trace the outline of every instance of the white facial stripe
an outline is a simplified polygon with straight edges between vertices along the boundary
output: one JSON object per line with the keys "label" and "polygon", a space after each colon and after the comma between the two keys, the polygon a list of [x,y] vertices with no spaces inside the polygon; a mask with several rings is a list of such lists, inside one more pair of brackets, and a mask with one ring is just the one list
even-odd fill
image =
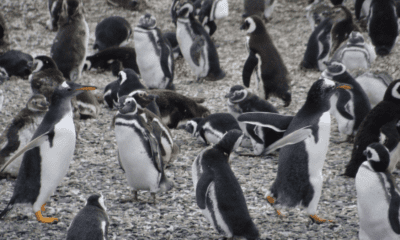
{"label": "white facial stripe", "polygon": [[375,149],[373,149],[369,147],[367,147],[367,151],[368,151],[373,155],[369,158],[368,156],[367,159],[367,160],[371,160],[377,162],[381,161],[380,160],[379,156]]}
{"label": "white facial stripe", "polygon": [[61,86],[64,88],[70,88],[70,86],[66,83],[68,82],[64,81]]}
{"label": "white facial stripe", "polygon": [[124,71],[120,71],[119,73],[121,77],[121,81],[120,85],[122,85],[124,82],[125,81],[127,80],[127,76],[125,72]]}
{"label": "white facial stripe", "polygon": [[194,121],[191,120],[187,122],[186,125],[192,125],[193,129],[192,135],[195,136],[196,131],[197,127],[197,123]]}
{"label": "white facial stripe", "polygon": [[249,29],[248,27],[247,33],[251,33],[255,31],[256,27],[256,25],[254,21],[251,17],[247,17],[245,21],[249,24]]}
{"label": "white facial stripe", "polygon": [[241,89],[243,90],[235,91],[235,93],[243,93],[244,96],[242,98],[238,99],[237,99],[231,102],[240,102],[244,100],[244,98],[245,100],[248,94],[248,91],[245,89]]}
{"label": "white facial stripe", "polygon": [[38,59],[35,59],[34,61],[34,65],[36,62],[37,65],[35,69],[34,68],[33,72],[37,72],[40,71],[40,70],[43,66],[43,61]]}
{"label": "white facial stripe", "polygon": [[400,99],[400,95],[398,91],[398,90],[400,87],[400,82],[399,82],[397,83],[396,83],[392,90],[392,96],[395,98]]}
{"label": "white facial stripe", "polygon": [[104,197],[101,193],[101,197],[99,199],[99,203],[104,210],[105,212],[107,209],[104,203]]}

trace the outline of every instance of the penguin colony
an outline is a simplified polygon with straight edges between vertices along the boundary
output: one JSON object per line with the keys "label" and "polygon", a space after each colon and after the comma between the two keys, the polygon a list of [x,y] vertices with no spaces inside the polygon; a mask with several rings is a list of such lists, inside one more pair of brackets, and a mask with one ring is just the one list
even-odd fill
{"label": "penguin colony", "polygon": [[[196,228],[210,233],[195,231],[196,238],[243,237],[247,239],[278,239],[286,236],[263,227],[265,223],[279,217],[289,225],[295,222],[307,226],[307,220],[298,212],[283,208],[304,207],[311,222],[335,227],[336,222],[346,225],[338,216],[326,213],[326,209],[335,207],[325,204],[329,182],[325,179],[343,179],[353,187],[351,205],[358,208],[359,225],[352,237],[363,239],[400,239],[399,209],[400,195],[394,179],[399,158],[400,82],[369,74],[368,78],[378,81],[380,94],[371,82],[357,83],[357,78],[346,71],[346,59],[334,58],[354,39],[361,35],[367,44],[372,44],[379,60],[396,55],[396,44],[374,40],[374,24],[375,12],[385,8],[373,1],[365,17],[370,16],[367,32],[353,32],[359,28],[349,18],[354,16],[354,8],[342,9],[353,5],[351,0],[342,7],[342,1],[325,2],[330,12],[320,24],[315,20],[314,41],[301,40],[303,53],[317,56],[312,68],[327,69],[322,73],[304,73],[284,55],[300,41],[288,38],[287,51],[275,36],[274,26],[282,20],[288,1],[259,1],[263,5],[255,9],[260,16],[249,16],[249,6],[258,1],[194,1],[163,1],[163,11],[173,9],[178,25],[168,29],[155,5],[130,17],[109,22],[111,29],[122,29],[112,38],[116,43],[96,52],[91,51],[96,43],[107,42],[96,32],[101,22],[116,16],[105,12],[93,21],[90,14],[94,6],[86,1],[74,0],[49,1],[42,9],[49,12],[49,21],[42,26],[44,33],[53,35],[54,42],[46,53],[31,51],[33,57],[20,51],[18,40],[11,43],[12,50],[0,56],[1,89],[5,94],[5,109],[9,109],[14,92],[9,90],[17,78],[28,79],[33,94],[24,109],[3,126],[2,145],[0,162],[1,174],[18,178],[14,181],[6,179],[1,181],[0,220],[8,226],[14,222],[18,203],[30,203],[39,223],[34,227],[41,228],[42,223],[66,222],[63,238],[72,239],[106,239],[122,235],[114,230],[120,223],[118,214],[125,210],[131,224],[136,225],[134,218],[139,212],[151,221],[155,208],[164,215],[157,220],[159,228],[164,228],[163,219],[169,219],[168,212],[158,206],[179,200],[182,194],[191,199],[190,213],[203,221]],[[96,127],[97,121],[111,122],[114,114],[113,130],[108,133],[96,130],[93,139],[108,136],[116,141],[100,143],[89,159],[79,157],[93,140],[76,140],[77,135],[87,136],[89,127]],[[96,88],[101,89],[106,108],[101,113],[97,99],[92,95],[77,100],[76,111],[84,115],[83,105],[92,110],[92,120],[79,120],[86,131],[78,133],[75,129],[73,96]],[[353,152],[342,157],[344,163],[335,165],[335,171],[357,179],[350,179],[324,171],[331,160],[330,151],[339,146],[354,147]],[[226,33],[225,19],[216,16],[223,16],[233,22],[236,30],[243,24],[246,31],[228,34],[240,35],[240,44],[231,46],[220,39],[220,31]],[[341,122],[338,113],[350,116],[344,123],[354,137],[354,143],[334,143],[332,135],[340,132]],[[139,224],[130,237],[137,238],[141,236],[158,239],[173,233],[180,216],[172,218],[170,231],[149,235]],[[99,4],[113,10],[118,5],[130,10],[136,7],[136,1],[109,0]],[[96,186],[83,189],[70,180],[74,175],[90,176]],[[179,124],[192,134],[201,136],[209,146],[198,145],[194,139],[178,128]],[[262,86],[260,95],[250,83],[243,85],[246,65],[249,69],[245,80],[250,82],[251,77]],[[260,28],[269,31],[262,38],[266,48],[261,48],[254,39]],[[260,171],[262,184],[249,188],[252,177],[255,171]],[[145,47],[136,33],[139,28],[146,33],[149,46]],[[231,72],[230,62],[221,57],[228,55],[240,64]],[[152,70],[158,77],[154,86],[145,80]],[[187,211],[186,203],[175,202],[174,211]],[[351,57],[362,60],[365,50],[355,51]],[[77,54],[65,55],[64,48],[77,48]],[[104,154],[107,162],[88,164]],[[277,149],[278,163],[267,155]],[[72,37],[73,46],[65,46],[66,35]],[[335,115],[340,131],[331,122],[330,114]],[[268,56],[277,63],[273,66],[265,66]],[[114,154],[107,153],[106,144],[113,144]],[[154,57],[154,66],[140,56]],[[253,152],[258,157],[239,156],[244,152]],[[244,7],[240,14],[233,11],[231,6]],[[178,46],[183,58],[172,56]],[[250,162],[248,174],[239,169]],[[98,171],[114,176],[108,180],[103,174],[94,176]],[[80,188],[79,197],[72,193],[72,188]],[[244,138],[250,138],[253,143],[245,147]],[[36,123],[29,138],[24,134]],[[116,184],[125,190],[114,194]],[[374,61],[369,61],[365,68],[374,68]],[[327,195],[333,203],[340,196]],[[117,80],[110,73],[100,72],[104,69],[111,69]],[[266,166],[276,171],[267,175]],[[128,40],[128,46],[119,46],[123,40]],[[216,100],[222,109],[211,106]],[[183,192],[182,180],[189,183]],[[150,191],[150,200],[141,192]],[[196,153],[191,155],[188,149],[194,147]],[[97,164],[105,166],[107,170],[99,170]],[[304,28],[310,30],[304,17]],[[334,109],[332,95],[337,97]],[[72,199],[64,206],[64,198]],[[235,56],[238,46],[243,49]],[[296,4],[306,7],[305,1]],[[376,209],[376,213],[370,213],[368,209]],[[279,10],[270,17],[274,8]],[[203,80],[220,80],[215,83]],[[0,114],[9,119],[3,110]],[[172,34],[162,35],[172,29]],[[68,215],[63,208],[69,208]]]}

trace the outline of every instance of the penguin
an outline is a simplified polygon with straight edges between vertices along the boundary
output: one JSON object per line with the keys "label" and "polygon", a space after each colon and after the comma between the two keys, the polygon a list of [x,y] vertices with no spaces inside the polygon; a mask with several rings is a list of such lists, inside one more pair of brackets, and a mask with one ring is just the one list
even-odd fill
{"label": "penguin", "polygon": [[[313,83],[307,95],[307,98],[304,104],[291,121],[284,134],[283,138],[279,140],[280,146],[277,147],[273,144],[275,148],[280,148],[279,154],[277,175],[275,180],[266,195],[267,200],[272,206],[293,207],[301,205],[307,208],[307,213],[313,221],[319,223],[326,222],[326,220],[319,218],[316,214],[318,204],[321,193],[323,180],[322,175],[322,170],[329,144],[331,119],[330,121],[330,99],[338,88],[351,88],[348,85],[340,84],[328,79],[322,78]],[[251,116],[245,119],[248,123],[254,123],[265,120],[265,127],[272,124],[268,118],[255,118],[253,121]],[[275,114],[275,121],[280,124],[285,120],[285,116],[281,117],[282,121],[279,121],[279,115]],[[278,215],[282,214],[277,210]],[[244,119],[239,118],[239,122]],[[270,149],[266,149],[268,154]]]}
{"label": "penguin", "polygon": [[214,34],[217,29],[217,26],[214,20],[219,19],[226,18],[229,14],[229,10],[228,1],[226,0],[206,0],[202,1],[197,1],[202,3],[201,4],[198,14],[197,13],[199,21],[202,25],[209,35],[210,37]]}
{"label": "penguin", "polygon": [[196,77],[198,82],[204,79],[212,81],[220,80],[224,78],[226,74],[220,67],[219,61],[219,57],[214,44],[211,40],[209,35],[199,22],[195,19],[193,14],[194,8],[191,2],[185,2],[177,11],[177,29],[176,33],[178,42],[182,53]]}
{"label": "penguin", "polygon": [[247,17],[240,29],[242,30],[246,30],[248,35],[246,43],[249,51],[249,55],[244,65],[242,77],[244,86],[249,87],[250,83],[250,78],[256,67],[256,74],[258,81],[258,88],[262,90],[265,99],[267,100],[272,94],[280,98],[284,101],[284,107],[290,106],[291,100],[291,93],[289,92],[290,86],[289,88],[290,81],[286,67],[272,41],[261,19],[255,16]]}
{"label": "penguin", "polygon": [[119,98],[119,108],[115,122],[115,132],[118,148],[118,155],[122,166],[125,171],[125,175],[131,188],[133,189],[133,198],[129,200],[137,201],[137,190],[149,190],[153,199],[154,204],[156,201],[155,196],[156,192],[165,192],[171,190],[174,185],[173,181],[169,180],[166,176],[164,170],[164,164],[161,158],[159,143],[154,135],[150,124],[146,123],[145,119],[139,114],[136,102],[134,98],[129,96],[123,96]]}
{"label": "penguin", "polygon": [[385,93],[383,100],[374,107],[367,115],[362,122],[356,135],[350,161],[346,166],[346,169],[344,175],[350,177],[354,178],[355,177],[359,167],[366,159],[363,152],[370,143],[379,142],[380,130],[382,126],[392,121],[398,121],[400,118],[400,79],[392,82],[388,87]]}
{"label": "penguin", "polygon": [[362,16],[363,17],[368,17],[368,16],[370,12],[370,8],[372,1],[373,0],[354,0],[355,2],[355,15],[356,19],[360,20]]}
{"label": "penguin", "polygon": [[380,128],[380,130],[379,143],[383,145],[388,149],[390,157],[389,165],[387,170],[391,173],[394,172],[394,171],[399,164],[400,154],[400,146],[399,121],[395,119],[384,125]]}
{"label": "penguin", "polygon": [[137,52],[136,59],[142,78],[148,88],[174,89],[173,81],[174,77],[174,59],[171,44],[163,36],[162,32],[157,26],[156,18],[150,14],[146,14],[140,17],[138,25],[134,28],[134,41],[136,52]]}
{"label": "penguin", "polygon": [[126,45],[132,33],[132,28],[128,21],[122,17],[118,16],[112,16],[104,19],[96,25],[95,34],[96,39],[92,49],[97,49],[100,51],[110,47],[116,47]]}
{"label": "penguin", "polygon": [[391,51],[397,42],[399,31],[398,17],[396,11],[396,6],[393,0],[372,0],[371,2],[369,15],[368,20],[368,33],[372,43],[375,47],[375,51],[377,55],[384,56],[388,55]]}
{"label": "penguin", "polygon": [[143,9],[147,8],[146,1],[142,0],[107,0],[107,4],[108,3],[111,5],[118,7],[122,7],[129,10],[134,11],[139,11]]}
{"label": "penguin", "polygon": [[30,55],[20,51],[16,50],[11,50],[6,52],[2,55],[0,55],[0,69],[7,74],[7,77],[16,76],[26,79],[28,78],[32,71],[33,61],[33,57]]}
{"label": "penguin", "polygon": [[336,118],[338,125],[338,129],[341,135],[348,138],[344,141],[352,141],[358,130],[360,125],[371,109],[371,106],[367,96],[362,88],[346,70],[346,67],[343,63],[333,62],[328,64],[327,69],[322,72],[321,77],[324,78],[330,79],[337,82],[351,85],[352,89],[340,89],[331,97],[331,114]]}
{"label": "penguin", "polygon": [[360,84],[364,91],[367,95],[372,108],[374,108],[379,102],[383,100],[385,92],[390,83],[394,80],[393,79],[390,75],[385,72],[365,72],[355,77],[355,80]]}
{"label": "penguin", "polygon": [[360,32],[353,31],[350,35],[346,43],[342,44],[342,46],[337,49],[330,61],[331,62],[335,61],[340,62],[344,64],[348,70],[359,68],[369,69],[376,58],[376,54],[372,45],[364,41],[364,38]]}
{"label": "penguin", "polygon": [[118,96],[117,96],[119,88],[120,83],[119,79],[116,80],[106,85],[103,96],[104,102],[108,108],[112,109],[117,106],[118,100]]}
{"label": "penguin", "polygon": [[85,62],[87,71],[92,69],[92,68],[100,70],[111,70],[113,75],[117,76],[120,71],[126,68],[129,68],[133,70],[137,73],[140,74],[139,68],[136,61],[136,52],[134,48],[128,47],[117,47],[113,46],[115,47],[110,47],[105,49],[98,52],[93,55],[86,57],[86,62]]}
{"label": "penguin", "polygon": [[387,170],[389,163],[389,154],[387,148],[378,143],[371,143],[363,152],[366,156],[367,161],[363,162],[357,172],[355,180],[357,195],[357,208],[360,221],[359,228],[359,239],[383,239],[388,240],[400,238],[400,192],[393,177]]}
{"label": "penguin", "polygon": [[74,81],[80,79],[86,57],[89,38],[89,28],[84,16],[84,9],[80,0],[64,0],[59,20],[59,29],[51,47],[51,53],[50,57],[55,61],[59,69],[67,80]]}
{"label": "penguin", "polygon": [[194,137],[200,138],[206,145],[213,144],[217,144],[221,140],[225,133],[233,129],[241,130],[237,121],[231,114],[227,113],[215,113],[203,118],[194,118],[186,122],[187,123],[177,129],[184,129],[188,132]]}
{"label": "penguin", "polygon": [[7,27],[6,22],[2,13],[0,13],[0,55],[1,55],[10,50],[10,44],[8,28]]}
{"label": "penguin", "polygon": [[62,8],[63,1],[61,0],[48,0],[48,7],[49,15],[49,19],[46,23],[46,28],[52,31],[58,31],[58,22]]}
{"label": "penguin", "polygon": [[211,114],[208,108],[199,104],[199,103],[204,102],[204,99],[200,99],[192,98],[185,96],[174,91],[161,89],[153,89],[146,92],[158,96],[155,101],[159,108],[162,121],[165,124],[170,128],[177,128],[180,121],[187,120],[197,117],[206,117]]}
{"label": "penguin", "polygon": [[34,134],[31,141],[4,164],[0,171],[0,173],[19,156],[24,153],[23,158],[14,189],[12,197],[5,209],[0,214],[0,219],[10,210],[12,209],[14,204],[23,203],[33,204],[33,210],[38,221],[44,223],[51,223],[59,220],[56,218],[42,216],[42,211],[45,211],[44,205],[48,199],[53,193],[66,174],[75,149],[76,137],[75,129],[72,114],[71,98],[86,90],[94,90],[96,87],[87,86],[65,81],[54,91],[49,109]]}
{"label": "penguin", "polygon": [[91,92],[84,92],[76,96],[76,102],[78,110],[80,117],[80,119],[97,118],[100,112],[100,105],[95,95]]}
{"label": "penguin", "polygon": [[311,4],[306,7],[306,12],[307,10],[306,16],[310,24],[311,30],[314,31],[316,27],[317,26],[323,21],[328,18],[330,18],[332,14],[332,10],[331,6],[330,6],[324,2],[320,1],[315,1],[315,2]]}
{"label": "penguin", "polygon": [[108,233],[109,221],[107,213],[107,209],[104,203],[104,199],[103,195],[99,194],[93,194],[88,198],[84,208],[82,208],[74,218],[71,224],[68,229],[67,236],[67,240],[84,239],[91,240],[108,239]]}
{"label": "penguin", "polygon": [[245,198],[243,192],[237,179],[229,164],[229,157],[233,149],[237,148],[242,140],[243,134],[240,130],[234,129],[227,132],[217,144],[207,148],[198,155],[192,165],[192,176],[197,206],[198,206],[206,218],[220,234],[228,238],[239,237],[243,237],[247,239],[258,239],[259,233],[257,228],[252,220],[248,210]]}
{"label": "penguin", "polygon": [[165,32],[164,34],[163,32],[164,39],[166,39],[170,43],[172,50],[174,59],[177,59],[179,57],[183,57],[183,56],[180,50],[179,44],[177,39],[176,34],[175,32]]}
{"label": "penguin", "polygon": [[[0,136],[0,166],[4,164],[17,152],[24,147],[29,142],[42,120],[48,109],[49,104],[44,96],[40,94],[34,94],[28,101],[26,105],[13,119]],[[1,173],[0,176],[4,176],[16,178],[22,161],[22,156],[20,156]]]}

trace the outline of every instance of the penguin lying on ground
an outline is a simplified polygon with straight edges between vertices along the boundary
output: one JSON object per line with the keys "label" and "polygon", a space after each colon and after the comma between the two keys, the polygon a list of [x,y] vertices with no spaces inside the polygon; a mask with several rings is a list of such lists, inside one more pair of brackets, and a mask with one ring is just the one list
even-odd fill
{"label": "penguin lying on ground", "polygon": [[6,162],[0,170],[0,174],[10,164],[22,154],[24,153],[23,158],[14,189],[13,195],[7,206],[0,214],[0,219],[10,210],[12,209],[14,204],[23,203],[33,204],[33,210],[38,221],[45,223],[51,223],[58,220],[57,218],[43,217],[41,212],[45,210],[45,203],[54,192],[58,185],[67,173],[74,152],[76,140],[76,136],[72,113],[71,98],[86,90],[92,90],[96,87],[84,86],[71,82],[64,82],[54,91],[49,109],[29,143]]}
{"label": "penguin lying on ground", "polygon": [[400,238],[400,192],[393,177],[387,170],[389,163],[389,154],[387,148],[378,143],[372,143],[362,153],[366,155],[367,161],[363,162],[358,170],[355,181],[357,193],[357,205],[360,222],[359,235],[359,239],[380,239],[391,240]]}
{"label": "penguin lying on ground", "polygon": [[284,107],[290,106],[291,100],[291,94],[289,91],[290,78],[288,76],[288,72],[285,65],[282,60],[279,53],[275,47],[261,19],[255,16],[247,17],[240,29],[246,31],[248,35],[246,43],[248,47],[249,55],[245,63],[242,76],[243,84],[249,88],[251,75],[255,70],[257,79],[257,88],[261,89],[266,100],[272,95],[274,95],[280,98],[285,102]]}
{"label": "penguin lying on ground", "polygon": [[[133,190],[133,198],[128,200],[137,201],[137,190],[149,190],[155,204],[156,201],[155,196],[156,192],[165,192],[171,190],[174,185],[173,181],[169,180],[166,176],[164,170],[164,164],[161,158],[159,143],[153,131],[155,124],[147,123],[143,117],[139,115],[136,102],[134,98],[129,96],[123,96],[119,98],[119,111],[116,117],[115,124],[115,134],[118,146],[118,155],[122,166],[125,171],[126,177],[130,186]],[[121,200],[124,202],[127,200]]]}
{"label": "penguin lying on ground", "polygon": [[122,45],[126,45],[127,42],[132,34],[132,30],[131,26],[127,20],[122,17],[118,16],[112,16],[104,19],[96,25],[95,32],[96,39],[92,49],[97,49],[101,51],[107,48],[112,47],[117,47]]}
{"label": "penguin lying on ground", "polygon": [[32,56],[30,55],[17,50],[11,50],[9,51],[8,51],[2,55],[0,55],[0,69],[7,74],[7,77],[16,76],[26,79],[31,73],[32,72],[33,60]]}
{"label": "penguin lying on ground", "polygon": [[214,20],[217,19],[221,19],[227,17],[229,14],[229,10],[228,1],[226,0],[204,0],[202,1],[201,2],[201,6],[197,15],[198,15],[199,22],[200,22],[209,35],[211,37],[215,32],[217,28],[216,22],[215,24]]}
{"label": "penguin lying on ground", "polygon": [[0,55],[4,54],[5,52],[9,51],[10,46],[8,29],[6,25],[6,23],[2,13],[0,13]]}
{"label": "penguin lying on ground", "polygon": [[98,194],[94,194],[89,197],[84,208],[80,210],[73,220],[69,228],[67,234],[67,240],[84,239],[89,240],[102,239],[107,239],[109,223],[108,217],[107,212],[106,214],[107,209],[104,203],[104,197]]}
{"label": "penguin lying on ground", "polygon": [[361,86],[368,97],[370,103],[372,108],[376,106],[379,102],[383,100],[385,92],[390,83],[394,80],[393,79],[390,75],[385,72],[375,73],[370,72],[366,72],[364,73],[359,75],[355,77],[355,79]]}
{"label": "penguin lying on ground", "polygon": [[344,175],[350,177],[355,177],[359,167],[366,159],[363,153],[363,149],[365,150],[368,145],[375,142],[379,142],[380,131],[381,127],[388,123],[392,121],[398,121],[400,118],[400,79],[392,82],[388,87],[385,93],[383,100],[372,109],[365,118],[360,125],[359,130],[355,138],[354,146],[352,152],[351,158],[349,162],[346,167]]}
{"label": "penguin lying on ground", "polygon": [[243,135],[240,130],[235,129],[228,131],[217,144],[202,151],[196,158],[192,166],[192,176],[197,205],[201,209],[203,214],[218,232],[228,238],[239,237],[243,237],[247,239],[258,239],[259,233],[248,212],[246,201],[239,183],[234,174],[229,164],[229,156],[232,151],[239,146]]}
{"label": "penguin lying on ground", "polygon": [[58,22],[62,8],[63,0],[48,0],[48,7],[49,15],[49,19],[46,23],[46,28],[52,31],[58,31]]}
{"label": "penguin lying on ground", "polygon": [[[32,137],[40,123],[41,123],[45,114],[48,109],[49,104],[44,96],[40,94],[34,94],[28,101],[25,108],[24,108],[16,115],[12,121],[6,128],[3,132],[0,137],[0,167],[4,164],[17,152],[24,147],[25,147]],[[0,176],[8,176],[16,178],[18,174],[22,160],[22,156],[20,156],[1,173]]]}

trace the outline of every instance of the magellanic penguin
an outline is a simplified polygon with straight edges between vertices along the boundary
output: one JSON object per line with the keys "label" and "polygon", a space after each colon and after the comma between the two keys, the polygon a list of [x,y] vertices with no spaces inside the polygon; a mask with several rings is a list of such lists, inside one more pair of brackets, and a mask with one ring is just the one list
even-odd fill
{"label": "magellanic penguin", "polygon": [[348,70],[359,68],[369,69],[376,58],[376,54],[372,45],[372,44],[365,42],[362,33],[353,31],[350,35],[346,43],[342,44],[342,46],[337,49],[330,61],[332,62],[335,61],[340,62],[344,64]]}
{"label": "magellanic penguin", "polygon": [[86,57],[89,38],[89,28],[84,16],[84,9],[81,0],[64,0],[59,20],[59,29],[51,47],[51,56],[66,79],[73,81],[80,79]]}
{"label": "magellanic penguin", "polygon": [[7,77],[16,76],[26,79],[28,78],[32,71],[33,61],[33,57],[30,55],[20,51],[16,50],[10,50],[1,55],[0,56],[0,66],[1,72],[5,72],[7,75]]}
{"label": "magellanic penguin", "polygon": [[306,7],[306,12],[307,10],[306,16],[310,24],[311,30],[314,31],[316,27],[317,26],[323,21],[328,18],[332,15],[332,8],[326,3],[322,1],[314,1],[314,2]]}
{"label": "magellanic penguin", "polygon": [[49,15],[49,19],[46,23],[46,28],[52,31],[58,31],[58,22],[62,8],[63,0],[48,0],[48,7]]}
{"label": "magellanic penguin", "polygon": [[111,47],[115,47],[123,45],[126,45],[132,33],[132,28],[128,21],[122,17],[118,16],[112,16],[104,19],[99,23],[97,24],[95,32],[96,39],[92,49],[97,49],[101,51],[107,48]]}
{"label": "magellanic penguin", "polygon": [[396,6],[394,0],[372,0],[368,19],[368,33],[372,43],[375,47],[375,51],[377,55],[384,56],[390,53],[398,39],[399,29],[398,17],[396,11]]}
{"label": "magellanic penguin", "polygon": [[137,201],[137,190],[149,190],[155,204],[155,194],[160,191],[165,192],[171,190],[174,185],[173,181],[169,180],[166,176],[164,170],[164,164],[161,157],[159,143],[154,135],[152,131],[152,125],[146,122],[144,118],[138,114],[138,110],[136,102],[134,98],[129,96],[123,96],[119,98],[119,108],[115,122],[115,133],[118,146],[119,158],[129,184],[133,191],[134,196],[132,200]]}
{"label": "magellanic penguin", "polygon": [[357,205],[360,222],[359,235],[359,239],[374,239],[391,240],[400,238],[400,192],[392,175],[387,170],[389,163],[389,154],[387,148],[378,143],[372,143],[362,152],[366,155],[367,161],[363,162],[358,171],[355,180],[357,195]]}
{"label": "magellanic penguin", "polygon": [[83,239],[90,240],[108,240],[108,233],[109,221],[107,213],[107,209],[104,203],[104,199],[103,195],[99,194],[93,194],[88,198],[84,208],[82,208],[74,218],[71,224],[68,229],[67,236],[67,240]]}
{"label": "magellanic penguin", "polygon": [[4,18],[2,13],[0,13],[0,55],[10,50],[10,48],[9,50],[11,43],[10,45],[8,26],[7,28],[6,22]]}
{"label": "magellanic penguin", "polygon": [[249,213],[244,195],[239,183],[229,164],[229,158],[230,154],[241,142],[243,135],[240,130],[235,129],[228,131],[217,144],[202,151],[196,158],[192,165],[192,176],[197,205],[201,210],[203,214],[218,232],[228,238],[239,237],[243,237],[247,239],[256,239],[260,236],[257,228],[251,218]]}
{"label": "magellanic penguin", "polygon": [[246,31],[248,35],[246,44],[248,48],[249,54],[244,66],[242,77],[244,86],[249,87],[251,76],[254,70],[258,81],[257,84],[257,88],[261,89],[266,100],[272,95],[274,95],[282,99],[285,107],[289,106],[291,102],[291,94],[289,90],[290,79],[285,65],[273,43],[261,19],[255,16],[247,17],[240,29]]}
{"label": "magellanic penguin", "polygon": [[214,20],[219,19],[226,18],[229,14],[229,10],[228,1],[226,0],[203,0],[205,1],[201,1],[201,6],[198,15],[199,22],[201,23],[204,28],[209,34],[211,36],[214,34],[217,29],[217,26]]}
{"label": "magellanic penguin", "polygon": [[41,211],[45,210],[44,206],[46,202],[53,193],[66,174],[75,149],[76,136],[72,113],[71,98],[79,94],[85,90],[94,90],[96,87],[84,86],[71,82],[64,82],[54,91],[49,109],[34,134],[31,141],[4,164],[0,170],[0,174],[10,164],[22,154],[24,153],[23,158],[14,189],[13,195],[7,206],[0,214],[1,219],[8,211],[12,209],[14,204],[23,203],[33,204],[33,210],[38,221],[45,223],[51,223],[59,220],[56,218],[43,217]]}
{"label": "magellanic penguin", "polygon": [[177,29],[176,33],[178,42],[182,53],[185,59],[196,76],[198,82],[205,78],[207,80],[214,81],[223,79],[226,74],[220,67],[219,58],[214,44],[211,40],[209,35],[200,23],[195,19],[193,14],[194,8],[190,1],[184,3],[176,12],[178,17],[177,24]]}
{"label": "magellanic penguin", "polygon": [[211,143],[216,145],[220,141],[227,132],[234,129],[241,130],[236,119],[232,115],[228,113],[215,113],[211,114],[204,118],[194,118],[186,122],[186,124],[178,128],[183,128],[193,136],[199,138],[207,145]]}
{"label": "magellanic penguin", "polygon": [[148,88],[173,89],[175,88],[173,84],[174,74],[174,61],[172,48],[169,42],[163,36],[162,32],[157,26],[156,18],[150,14],[144,14],[139,20],[138,24],[134,30],[134,41],[136,52],[137,52],[136,59],[140,72],[142,78]]}
{"label": "magellanic penguin", "polygon": [[399,134],[400,126],[399,122],[396,118],[388,123],[382,126],[380,129],[379,143],[380,143],[385,146],[388,150],[389,151],[390,159],[389,165],[387,170],[391,173],[397,168],[395,167],[399,168],[400,156],[400,132]]}
{"label": "magellanic penguin", "polygon": [[384,72],[366,72],[356,76],[355,79],[361,86],[367,95],[372,108],[376,106],[379,102],[383,100],[385,92],[390,83],[394,80],[393,79],[388,73]]}
{"label": "magellanic penguin", "polygon": [[352,85],[352,89],[339,89],[331,98],[331,114],[336,118],[338,125],[338,129],[343,138],[348,138],[344,141],[352,141],[358,130],[360,125],[371,109],[371,106],[367,96],[362,88],[354,78],[347,72],[344,64],[336,62],[333,62],[328,64],[326,69],[322,72],[322,78],[326,78],[340,83]]}
{"label": "magellanic penguin", "polygon": [[[329,144],[331,120],[329,111],[330,109],[330,98],[336,92],[338,88],[350,88],[350,86],[336,83],[328,79],[318,79],[311,87],[307,96],[306,102],[293,118],[284,134],[284,137],[266,149],[267,153],[275,148],[280,148],[278,163],[278,172],[275,180],[266,196],[269,203],[274,206],[277,204],[283,207],[294,207],[301,205],[307,208],[307,213],[314,222],[321,223],[327,221],[319,218],[316,214],[318,204],[321,194],[323,179],[322,174],[322,170]],[[252,122],[250,115],[246,120]],[[257,122],[263,119],[256,118]],[[266,127],[270,124],[272,123],[267,122]]]}
{"label": "magellanic penguin", "polygon": [[400,118],[400,79],[392,82],[388,87],[385,93],[383,100],[372,109],[365,118],[362,122],[360,126],[357,134],[355,138],[354,146],[352,152],[351,158],[349,162],[346,167],[344,175],[351,177],[355,177],[359,167],[366,159],[363,154],[363,150],[365,150],[368,145],[375,142],[379,142],[380,132],[381,127],[388,123],[392,121],[398,121]]}
{"label": "magellanic penguin", "polygon": [[[6,128],[3,132],[0,137],[0,166],[4,164],[17,152],[24,147],[31,139],[37,128],[42,121],[45,114],[48,109],[49,104],[44,96],[40,94],[34,94],[28,101],[25,108],[24,108],[16,115],[12,121]],[[16,178],[22,161],[22,156],[20,156],[2,172],[1,176],[7,175]]]}

